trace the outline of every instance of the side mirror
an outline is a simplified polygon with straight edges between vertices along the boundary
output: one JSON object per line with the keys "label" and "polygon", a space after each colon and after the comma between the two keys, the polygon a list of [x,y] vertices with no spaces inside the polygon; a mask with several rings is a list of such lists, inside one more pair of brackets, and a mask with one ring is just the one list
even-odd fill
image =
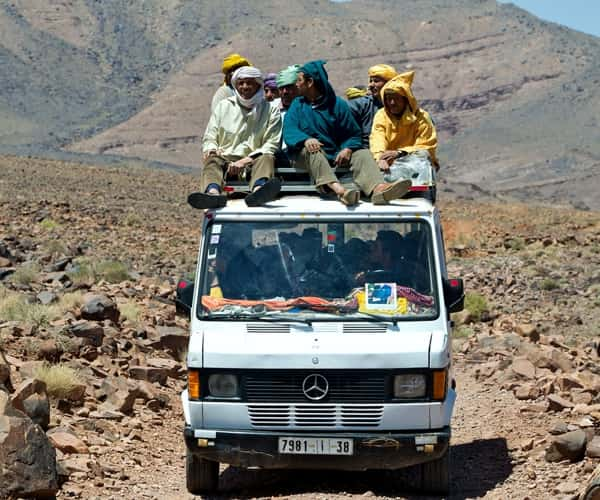
{"label": "side mirror", "polygon": [[459,278],[453,278],[449,279],[445,278],[443,280],[444,300],[449,313],[461,312],[464,308],[464,301],[465,297],[464,292],[463,280]]}
{"label": "side mirror", "polygon": [[175,301],[176,313],[183,316],[190,317],[193,300],[194,292],[194,283],[190,281],[182,279],[178,281],[176,292],[176,297]]}

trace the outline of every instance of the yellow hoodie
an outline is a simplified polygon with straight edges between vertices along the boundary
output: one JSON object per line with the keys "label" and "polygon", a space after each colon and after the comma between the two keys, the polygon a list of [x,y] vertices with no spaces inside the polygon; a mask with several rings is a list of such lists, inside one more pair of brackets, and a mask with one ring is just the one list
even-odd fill
{"label": "yellow hoodie", "polygon": [[382,153],[387,150],[402,150],[410,153],[419,150],[427,150],[434,165],[438,165],[436,156],[437,138],[435,128],[428,113],[419,107],[411,89],[411,85],[414,77],[414,70],[399,75],[388,81],[381,90],[381,102],[385,103],[384,95],[385,91],[392,91],[407,98],[408,104],[402,116],[398,118],[392,115],[384,106],[375,115],[370,136],[370,150],[375,160],[379,160]]}

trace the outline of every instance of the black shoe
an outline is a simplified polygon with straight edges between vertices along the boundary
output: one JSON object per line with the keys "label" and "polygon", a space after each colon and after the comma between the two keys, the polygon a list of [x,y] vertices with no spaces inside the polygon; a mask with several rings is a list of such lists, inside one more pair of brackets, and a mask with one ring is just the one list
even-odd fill
{"label": "black shoe", "polygon": [[198,192],[194,192],[189,195],[187,199],[189,205],[197,209],[213,209],[218,208],[225,207],[227,202],[227,197],[221,194],[217,195],[205,193]]}
{"label": "black shoe", "polygon": [[263,205],[268,202],[276,199],[281,191],[281,181],[277,178],[271,178],[264,184],[260,188],[246,196],[245,201],[246,205],[250,207],[255,207]]}

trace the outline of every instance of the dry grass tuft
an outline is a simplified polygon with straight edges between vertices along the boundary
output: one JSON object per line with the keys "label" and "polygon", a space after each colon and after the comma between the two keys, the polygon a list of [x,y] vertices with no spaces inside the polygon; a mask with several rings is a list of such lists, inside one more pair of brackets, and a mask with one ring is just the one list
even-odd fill
{"label": "dry grass tuft", "polygon": [[61,314],[60,309],[54,305],[45,306],[40,304],[34,304],[28,303],[24,296],[10,291],[9,293],[0,298],[0,318],[6,321],[14,321],[31,323],[39,327],[46,326],[52,321],[59,318]]}
{"label": "dry grass tuft", "polygon": [[35,263],[29,263],[23,265],[17,269],[10,277],[10,281],[16,284],[24,285],[28,285],[36,281],[39,275],[40,271],[40,266]]}
{"label": "dry grass tuft", "polygon": [[134,325],[139,326],[142,316],[142,310],[140,306],[136,303],[132,301],[127,302],[119,305],[118,307],[122,317]]}
{"label": "dry grass tuft", "polygon": [[118,283],[130,279],[130,276],[125,265],[121,262],[112,260],[108,260],[95,262],[88,258],[77,259],[74,263],[74,269],[67,273],[74,284],[92,284],[102,279],[110,283]]}
{"label": "dry grass tuft", "polygon": [[46,383],[48,396],[58,399],[65,398],[79,383],[79,375],[77,371],[67,366],[60,364],[52,365],[48,364],[44,364],[36,370],[34,377]]}

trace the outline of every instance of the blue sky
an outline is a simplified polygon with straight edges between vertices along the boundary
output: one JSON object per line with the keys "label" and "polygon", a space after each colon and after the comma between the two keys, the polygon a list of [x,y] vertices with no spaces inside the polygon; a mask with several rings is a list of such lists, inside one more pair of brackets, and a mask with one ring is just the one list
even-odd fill
{"label": "blue sky", "polygon": [[556,0],[501,0],[502,3],[512,3],[520,7],[545,20],[561,24],[574,29],[600,37],[600,0],[570,0],[566,1]]}
{"label": "blue sky", "polygon": [[[567,26],[574,29],[600,37],[600,0],[498,0],[502,3],[512,3],[530,12],[540,18]],[[339,2],[348,1],[350,0],[331,0]]]}

